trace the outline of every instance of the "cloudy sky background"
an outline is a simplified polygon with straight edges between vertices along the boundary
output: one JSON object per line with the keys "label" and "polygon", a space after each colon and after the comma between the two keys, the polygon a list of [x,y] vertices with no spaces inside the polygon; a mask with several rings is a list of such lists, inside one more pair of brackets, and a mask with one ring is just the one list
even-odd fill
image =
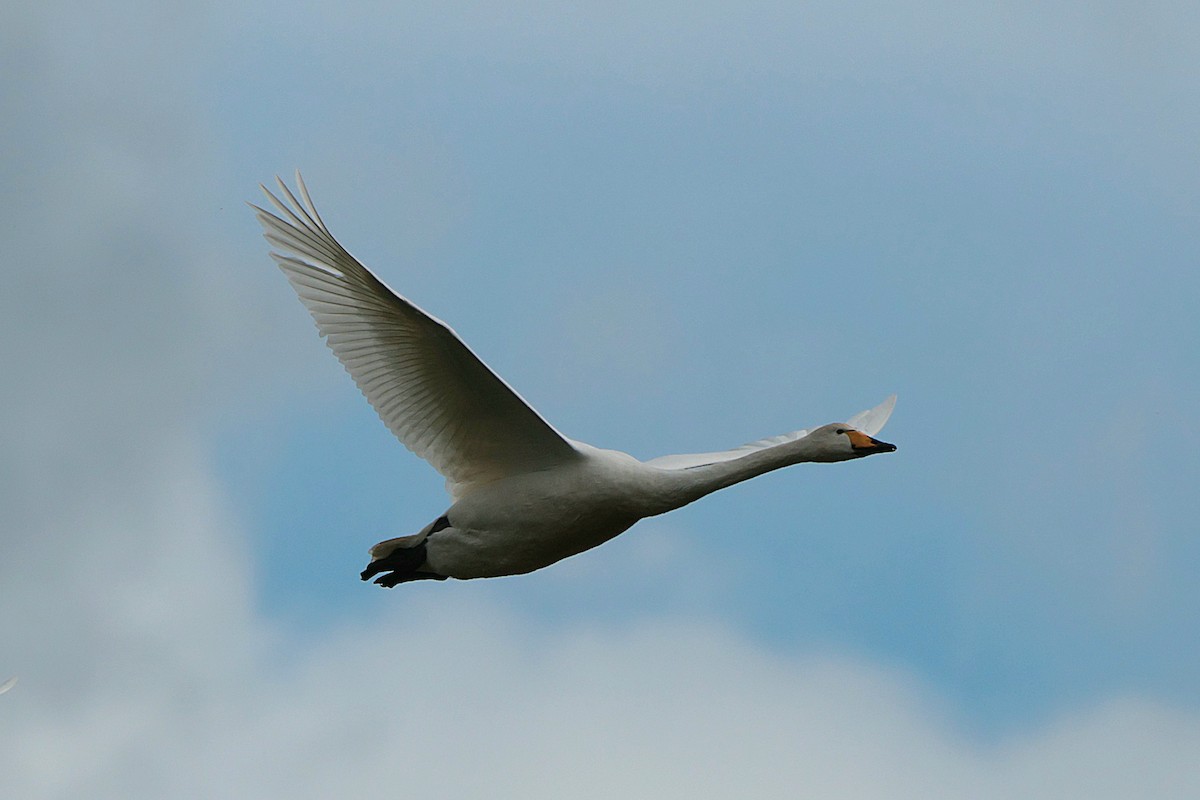
{"label": "cloudy sky background", "polygon": [[[120,4],[7,5],[0,13],[0,186],[6,255],[0,305],[0,677],[20,680],[0,701],[0,793],[14,797],[646,796],[999,797],[1193,797],[1200,794],[1200,539],[1197,535],[1200,251],[1200,12],[1184,3],[966,9],[957,4],[427,4]],[[394,286],[444,320],[568,436],[641,455],[708,450],[850,415],[897,391],[893,457],[780,471],[645,524],[598,550],[524,578],[377,589],[357,582],[370,543],[418,529],[446,507],[439,476],[393,441],[332,357],[271,260],[248,208],[258,183],[299,168],[338,239]]]}

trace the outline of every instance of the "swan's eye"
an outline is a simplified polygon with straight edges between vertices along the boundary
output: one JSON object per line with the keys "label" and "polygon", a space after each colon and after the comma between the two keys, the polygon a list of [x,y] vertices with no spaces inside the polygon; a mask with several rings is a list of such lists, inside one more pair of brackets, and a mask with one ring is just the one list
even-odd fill
{"label": "swan's eye", "polygon": [[838,434],[846,434],[849,430],[845,428],[840,428],[836,430],[837,435]]}

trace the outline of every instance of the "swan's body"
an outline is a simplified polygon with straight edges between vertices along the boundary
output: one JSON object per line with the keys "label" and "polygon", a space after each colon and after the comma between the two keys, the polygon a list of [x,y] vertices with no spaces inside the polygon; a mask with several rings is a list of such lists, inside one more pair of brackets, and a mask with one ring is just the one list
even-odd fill
{"label": "swan's body", "polygon": [[491,577],[527,573],[604,543],[643,518],[676,509],[716,490],[794,463],[843,461],[896,449],[872,438],[890,417],[895,397],[849,420],[762,440],[723,452],[667,456],[643,462],[625,453],[601,449],[563,437],[478,359],[451,329],[390,290],[337,243],[321,221],[298,174],[301,203],[280,180],[279,187],[291,207],[263,189],[281,216],[256,208],[268,241],[282,252],[272,253],[314,318],[322,335],[393,433],[446,477],[453,504],[443,515],[416,534],[380,542],[371,549],[372,561],[362,575],[388,587],[406,580]]}

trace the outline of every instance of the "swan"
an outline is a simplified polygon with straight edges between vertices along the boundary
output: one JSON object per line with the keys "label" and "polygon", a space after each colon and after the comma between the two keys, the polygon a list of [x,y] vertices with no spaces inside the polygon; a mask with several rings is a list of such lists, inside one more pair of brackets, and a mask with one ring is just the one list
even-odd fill
{"label": "swan", "polygon": [[715,491],[775,469],[802,462],[839,462],[897,450],[894,445],[873,438],[891,416],[896,395],[846,421],[759,440],[727,451],[658,457],[644,462],[622,452],[595,447],[564,437],[479,359],[449,326],[390,289],[337,242],[318,214],[298,171],[295,182],[301,200],[277,177],[281,198],[259,185],[277,214],[252,204],[277,263],[313,317],[319,331],[388,428],[410,450],[443,474],[452,503],[444,513],[415,534],[384,540],[369,549],[371,560],[360,576],[388,589],[405,581],[484,578],[528,573],[602,544],[643,519],[679,508]]}

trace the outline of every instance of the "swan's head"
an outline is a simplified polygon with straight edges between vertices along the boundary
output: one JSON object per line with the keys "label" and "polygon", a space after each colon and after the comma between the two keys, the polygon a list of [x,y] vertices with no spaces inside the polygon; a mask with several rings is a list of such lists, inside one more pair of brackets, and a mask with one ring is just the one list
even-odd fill
{"label": "swan's head", "polygon": [[811,449],[817,456],[811,460],[832,462],[855,459],[878,453],[893,452],[897,449],[895,445],[878,440],[845,423],[832,423],[816,429],[806,436]]}

